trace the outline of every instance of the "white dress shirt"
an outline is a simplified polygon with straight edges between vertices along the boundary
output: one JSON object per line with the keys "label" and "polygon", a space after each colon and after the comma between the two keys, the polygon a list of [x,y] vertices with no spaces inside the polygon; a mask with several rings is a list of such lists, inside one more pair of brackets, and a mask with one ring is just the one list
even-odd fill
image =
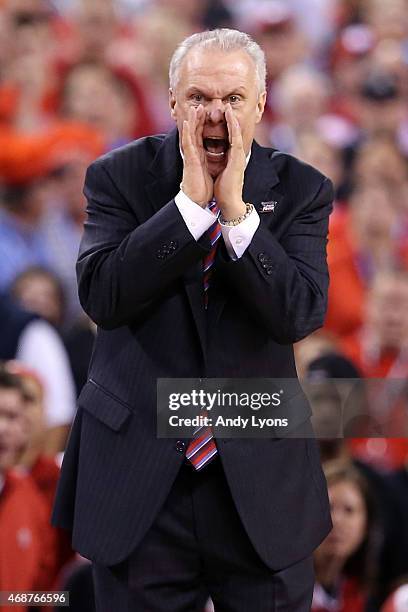
{"label": "white dress shirt", "polygon": [[[253,208],[251,214],[239,224],[235,226],[224,226],[220,224],[223,239],[228,253],[232,260],[239,259],[248,247],[259,225],[260,221],[257,211]],[[176,205],[194,239],[197,240],[212,226],[217,217],[208,207],[203,208],[192,200],[181,190],[175,198]],[[250,151],[246,160],[246,167],[251,155]]]}

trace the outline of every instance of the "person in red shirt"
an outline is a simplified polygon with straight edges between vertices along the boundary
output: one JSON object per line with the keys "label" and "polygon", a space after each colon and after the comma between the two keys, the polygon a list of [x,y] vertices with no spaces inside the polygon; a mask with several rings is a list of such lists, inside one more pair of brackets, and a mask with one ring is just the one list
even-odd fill
{"label": "person in red shirt", "polygon": [[396,226],[401,223],[400,212],[395,204],[396,194],[384,183],[359,183],[352,193],[348,208],[337,208],[331,219],[329,228],[328,259],[330,278],[327,315],[324,328],[342,339],[351,334],[359,333],[365,320],[364,307],[369,290],[377,271],[400,260],[399,244],[394,234]]}
{"label": "person in red shirt", "polygon": [[391,270],[379,272],[374,279],[365,306],[365,317],[363,326],[360,331],[346,337],[342,343],[343,351],[348,355],[367,378],[405,378],[408,373],[408,272],[404,270]]}
{"label": "person in red shirt", "polygon": [[[28,436],[17,460],[18,467],[29,474],[36,487],[46,504],[47,508],[47,521],[49,522],[57,484],[60,472],[60,468],[54,456],[47,455],[44,451],[44,445],[46,432],[44,416],[44,390],[42,382],[36,372],[27,368],[15,360],[6,364],[7,370],[19,377],[23,393],[25,409],[24,414],[27,424]],[[55,542],[55,566],[53,572],[48,573],[50,584],[54,583],[57,579],[61,570],[75,555],[70,544],[69,535],[64,529],[49,527],[54,532]]]}
{"label": "person in red shirt", "polygon": [[[12,467],[15,463],[16,455],[26,436],[25,427],[23,392],[19,378],[0,367],[0,551],[0,591],[21,591],[46,590],[50,588],[49,576],[55,566],[54,540],[53,533],[49,525],[47,505],[31,478],[13,471]],[[5,612],[24,612],[27,606],[6,606],[1,609]]]}
{"label": "person in red shirt", "polygon": [[406,435],[406,403],[408,368],[408,273],[404,270],[391,270],[378,273],[375,277],[367,298],[365,322],[361,330],[345,338],[342,343],[342,348],[346,356],[350,358],[360,370],[364,377],[378,380],[368,382],[368,396],[370,408],[382,428],[383,438],[357,438],[350,441],[353,450],[359,457],[384,469],[392,469],[402,466],[408,453],[408,441]]}
{"label": "person in red shirt", "polygon": [[369,487],[364,477],[354,466],[342,461],[327,462],[324,470],[327,479],[333,529],[314,554],[316,579],[312,607],[312,612],[364,612],[373,578],[376,556],[377,537],[375,508]]}

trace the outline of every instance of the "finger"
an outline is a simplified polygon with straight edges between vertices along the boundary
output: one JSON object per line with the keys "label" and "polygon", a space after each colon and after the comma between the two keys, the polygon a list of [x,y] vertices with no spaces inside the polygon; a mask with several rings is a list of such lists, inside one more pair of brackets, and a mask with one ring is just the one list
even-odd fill
{"label": "finger", "polygon": [[188,120],[184,120],[183,122],[182,137],[182,146],[185,157],[190,157],[194,150],[193,144],[191,140],[190,129],[189,123]]}
{"label": "finger", "polygon": [[243,146],[242,135],[239,123],[233,112],[230,104],[227,104],[225,113],[227,124],[228,130],[231,149],[236,150],[242,149]]}
{"label": "finger", "polygon": [[196,139],[197,145],[202,151],[204,147],[203,144],[203,138],[202,138],[205,120],[205,111],[203,106],[199,105],[197,109],[197,118],[196,135]]}
{"label": "finger", "polygon": [[229,103],[228,105],[227,103],[225,111],[225,115],[227,126],[229,142],[230,146],[232,145],[233,133],[233,129],[231,119],[232,110]]}
{"label": "finger", "polygon": [[196,146],[196,133],[195,135],[196,129],[197,118],[196,113],[196,108],[192,106],[189,107],[188,116],[188,122],[190,139],[193,146]]}
{"label": "finger", "polygon": [[245,156],[243,146],[242,135],[239,123],[233,113],[232,108],[228,105],[225,113],[229,135],[230,141],[230,147],[228,151],[228,155],[227,166],[235,165],[233,167],[241,168],[245,160]]}

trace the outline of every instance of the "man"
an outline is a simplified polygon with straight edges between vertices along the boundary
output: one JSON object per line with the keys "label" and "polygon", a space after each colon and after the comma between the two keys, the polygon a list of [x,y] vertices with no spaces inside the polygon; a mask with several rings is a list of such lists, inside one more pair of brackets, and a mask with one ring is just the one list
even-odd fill
{"label": "man", "polygon": [[[329,532],[330,522],[326,488],[315,440],[282,438],[249,440],[205,438],[197,448],[197,441],[156,438],[156,383],[159,378],[237,377],[296,378],[292,343],[323,324],[328,281],[325,253],[328,217],[331,209],[332,184],[315,170],[271,149],[264,149],[253,141],[255,126],[261,119],[266,101],[264,53],[246,34],[226,29],[197,34],[185,40],[174,53],[170,68],[170,109],[179,129],[167,135],[145,138],[101,158],[88,169],[85,188],[89,211],[78,262],[79,293],[84,309],[99,327],[88,380],[82,392],[65,457],[54,512],[54,522],[73,530],[73,547],[93,561],[98,611],[125,610],[163,611],[198,610],[203,597],[210,594],[217,610],[309,610],[313,588],[312,551]],[[308,430],[310,411],[304,399],[287,403],[295,424]],[[219,225],[213,210],[220,209]]]}

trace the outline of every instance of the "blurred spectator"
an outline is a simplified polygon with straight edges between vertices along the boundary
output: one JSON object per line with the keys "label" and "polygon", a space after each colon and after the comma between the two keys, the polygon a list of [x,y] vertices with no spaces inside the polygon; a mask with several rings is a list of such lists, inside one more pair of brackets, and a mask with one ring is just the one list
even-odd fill
{"label": "blurred spectator", "polygon": [[[82,190],[87,166],[102,150],[100,141],[92,130],[76,125],[65,125],[29,144],[21,143],[22,154],[15,156],[15,148],[20,151],[20,145],[11,146],[8,154],[3,149],[4,163],[4,173],[11,177],[4,188],[3,205],[0,209],[0,289],[7,290],[18,275],[33,265],[41,266],[55,272],[61,281],[66,298],[65,323],[71,323],[82,313],[77,294],[75,265],[85,214],[86,203]],[[24,163],[24,150],[27,145],[31,170],[26,170],[26,176],[17,176],[21,173],[19,161]]]}
{"label": "blurred spectator", "polygon": [[[361,374],[355,367],[351,361],[339,354],[332,353],[318,358],[309,363],[306,377],[307,383],[305,390],[312,404],[314,429],[319,439],[320,450],[323,463],[338,461],[352,465],[364,475],[370,486],[378,508],[378,523],[383,536],[379,552],[377,567],[377,578],[373,587],[369,610],[376,610],[388,593],[392,584],[408,571],[407,548],[408,525],[405,520],[408,510],[408,480],[405,484],[406,470],[400,470],[391,476],[384,475],[372,466],[353,456],[349,438],[359,426],[365,415],[369,416],[368,391],[368,382],[361,379]],[[337,417],[341,414],[343,427],[341,436],[329,438]],[[365,429],[373,424],[364,422]]]}
{"label": "blurred spectator", "polygon": [[406,140],[406,131],[408,127],[406,123],[407,114],[405,101],[401,87],[394,76],[390,74],[373,71],[361,85],[360,94],[357,104],[357,117],[362,133],[363,139],[377,135],[386,136],[394,139],[401,148],[404,154],[408,153],[404,148]]}
{"label": "blurred spectator", "polygon": [[399,539],[401,548],[405,551],[400,570],[400,575],[405,576],[408,583],[408,556],[406,552],[408,549],[408,522],[406,518],[408,515],[408,452],[406,455],[404,464],[398,469],[387,475],[387,481],[391,488],[398,502],[401,515],[403,518],[399,523]]}
{"label": "blurred spectator", "polygon": [[330,138],[318,133],[317,130],[305,130],[299,134],[294,152],[295,156],[303,161],[313,166],[332,180],[335,190],[335,192],[338,196],[339,190],[344,180],[344,163],[341,149],[330,142]]}
{"label": "blurred spectator", "polygon": [[103,63],[94,60],[79,63],[74,66],[64,75],[61,105],[62,116],[70,120],[85,124],[95,128],[103,135],[108,150],[127,143],[137,137],[151,133],[154,128],[141,90],[136,79],[122,69],[113,70]]}
{"label": "blurred spectator", "polygon": [[369,69],[371,61],[371,56],[375,43],[374,32],[364,23],[354,23],[340,30],[330,49],[329,62],[331,70],[334,90],[336,97],[333,103],[336,110],[350,119],[356,121],[354,105],[359,94],[361,83],[364,79]]}
{"label": "blurred spectator", "polygon": [[373,180],[369,183],[360,183],[352,192],[349,202],[349,209],[336,210],[330,222],[328,250],[328,262],[331,279],[329,289],[328,310],[324,327],[342,338],[349,334],[358,332],[363,322],[366,297],[376,272],[383,268],[395,265],[400,260],[401,248],[396,238],[401,227],[399,206],[398,193],[390,189],[384,184],[378,184]]}
{"label": "blurred spectator", "polygon": [[108,57],[111,48],[119,37],[126,36],[126,24],[120,20],[117,8],[117,3],[112,0],[78,0],[75,4],[70,14],[71,22],[73,26],[74,50],[76,61],[99,61]]}
{"label": "blurred spectator", "polygon": [[384,2],[381,0],[367,0],[361,4],[362,10],[362,18],[372,27],[377,39],[399,39],[404,40],[408,34],[408,17],[407,4],[406,0],[388,0]]}
{"label": "blurred spectator", "polygon": [[[13,465],[25,432],[24,414],[24,406],[21,387],[18,378],[0,368],[0,545],[2,552],[0,559],[0,591],[21,591],[44,590],[51,588],[50,576],[54,567],[54,538],[48,520],[47,506],[31,479],[12,471]],[[13,610],[26,611],[27,606],[4,606],[5,611]]]}
{"label": "blurred spectator", "polygon": [[54,273],[62,284],[64,301],[62,310],[64,316],[62,323],[67,327],[73,323],[83,312],[78,299],[75,266],[83,226],[86,216],[86,201],[82,191],[87,166],[92,162],[92,157],[89,152],[78,149],[69,150],[67,146],[65,153],[57,153],[53,161],[54,170],[47,180],[48,193],[44,212],[39,221],[37,230],[46,248],[49,262],[48,266]]}
{"label": "blurred spectator", "polygon": [[[354,169],[353,174],[354,182],[358,184],[372,184],[374,176],[376,183],[384,184],[398,194],[398,187],[401,191],[408,183],[408,170],[407,161],[398,148],[391,137],[374,137],[366,142],[359,148],[354,163]],[[399,204],[398,198],[395,206],[405,213],[408,211],[408,206],[406,202]],[[404,199],[401,192],[400,200]]]}
{"label": "blurred spectator", "polygon": [[362,329],[358,332],[345,338],[342,345],[346,353],[361,370],[366,377],[376,378],[405,378],[408,373],[408,358],[406,354],[408,343],[408,271],[391,271],[378,273],[373,282],[369,293],[365,310],[366,316]]}
{"label": "blurred spectator", "polygon": [[15,279],[10,289],[10,293],[13,299],[20,304],[23,309],[37,314],[56,328],[59,329],[62,325],[64,318],[65,297],[61,283],[55,274],[44,268],[38,267],[28,267],[19,275]]}
{"label": "blurred spectator", "polygon": [[312,606],[312,612],[364,612],[374,577],[378,540],[375,503],[372,498],[372,494],[364,477],[351,465],[334,462],[325,466],[325,474],[327,479],[333,526],[333,530],[314,553],[316,580]]}
{"label": "blurred spectator", "polygon": [[282,73],[273,90],[272,100],[276,114],[276,118],[269,132],[269,138],[273,146],[281,150],[292,152],[296,149],[298,139],[304,131],[312,131],[320,132],[335,146],[344,147],[353,143],[357,136],[357,132],[350,122],[339,115],[333,114],[330,107],[332,89],[330,81],[327,76],[312,67],[299,64],[290,67]]}
{"label": "blurred spectator", "polygon": [[385,604],[381,609],[381,612],[405,612],[408,608],[408,583],[398,587],[395,591],[389,598]]}
{"label": "blurred spectator", "polygon": [[38,230],[38,226],[45,209],[44,184],[40,181],[35,181],[28,185],[22,186],[10,186],[3,192],[3,207],[0,207],[0,291],[8,288],[16,276],[31,265],[49,266],[50,262],[50,256]]}
{"label": "blurred spectator", "polygon": [[195,2],[184,1],[184,12],[176,12],[174,3],[169,3],[158,5],[154,3],[150,4],[145,12],[135,19],[135,34],[133,50],[129,60],[128,66],[142,83],[148,105],[156,130],[160,132],[166,132],[174,126],[168,111],[168,70],[170,58],[176,46],[186,37],[194,31],[194,27],[190,20],[192,16],[191,11],[197,9],[199,3]]}
{"label": "blurred spectator", "polygon": [[406,408],[407,388],[406,384],[408,368],[407,350],[408,328],[408,273],[404,271],[380,272],[375,278],[367,299],[365,320],[361,330],[343,339],[342,346],[344,351],[361,370],[367,378],[379,380],[370,382],[370,397],[371,411],[376,413],[377,421],[383,424],[383,431],[389,438],[357,439],[350,441],[355,454],[385,469],[389,469],[403,465],[408,455],[408,440],[406,434]]}
{"label": "blurred spectator", "polygon": [[305,35],[296,19],[296,13],[291,2],[279,0],[260,0],[255,1],[241,3],[238,19],[240,26],[254,36],[265,52],[268,78],[271,84],[288,68],[307,58],[308,52],[308,45]]}
{"label": "blurred spectator", "polygon": [[310,363],[319,357],[336,352],[336,348],[337,344],[336,339],[332,334],[319,330],[310,335],[306,338],[296,343],[294,347],[295,351],[295,357],[297,373],[300,379],[304,379],[307,373]]}
{"label": "blurred spectator", "polygon": [[21,309],[4,296],[0,296],[0,359],[4,360],[17,359],[26,366],[35,370],[45,386],[45,399],[47,434],[44,451],[52,456],[64,449],[66,439],[73,417],[75,409],[75,391],[68,359],[63,345],[56,331],[47,323],[32,313],[27,312]]}
{"label": "blurred spectator", "polygon": [[367,408],[364,388],[360,380],[361,374],[352,362],[339,353],[329,352],[315,358],[308,363],[304,386],[313,411],[312,422],[314,430],[319,440],[339,438],[350,435],[354,420],[367,415]]}
{"label": "blurred spectator", "polygon": [[[30,476],[46,504],[48,520],[51,515],[52,507],[60,471],[59,467],[54,457],[44,454],[47,436],[44,409],[44,389],[43,384],[34,370],[27,369],[15,360],[5,364],[6,370],[19,378],[23,395],[24,409],[24,416],[27,434],[24,445],[16,457],[15,463],[19,468]],[[50,584],[53,584],[63,567],[74,555],[70,542],[70,534],[61,528],[51,528],[54,535],[55,566],[49,576]]]}

